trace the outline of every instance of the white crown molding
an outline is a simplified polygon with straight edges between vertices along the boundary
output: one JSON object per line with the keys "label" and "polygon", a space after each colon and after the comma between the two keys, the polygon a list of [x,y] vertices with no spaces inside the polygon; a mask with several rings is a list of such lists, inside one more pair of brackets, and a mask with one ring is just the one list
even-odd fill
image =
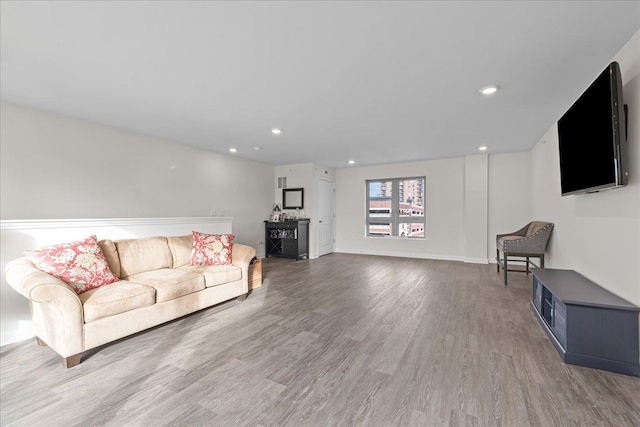
{"label": "white crown molding", "polygon": [[0,221],[0,230],[50,229],[63,228],[104,227],[132,226],[153,225],[189,224],[198,223],[229,223],[233,221],[233,217],[167,217],[163,218],[116,218],[94,219],[45,219],[23,220],[4,220]]}

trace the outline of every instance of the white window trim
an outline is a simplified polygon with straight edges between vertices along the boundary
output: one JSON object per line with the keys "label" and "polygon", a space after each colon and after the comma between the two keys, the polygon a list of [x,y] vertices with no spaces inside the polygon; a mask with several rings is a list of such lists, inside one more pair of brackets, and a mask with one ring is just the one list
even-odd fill
{"label": "white window trim", "polygon": [[[399,182],[407,180],[423,180],[423,193],[422,198],[424,211],[425,199],[426,176],[419,176],[415,177],[388,178],[380,179],[371,179],[365,181],[366,202],[365,213],[365,237],[380,239],[380,238],[391,239],[418,240],[426,240],[426,218],[423,210],[423,216],[414,216],[416,217],[407,216],[401,217],[399,214],[400,209],[399,194]],[[370,216],[369,212],[370,202],[370,189],[369,187],[371,183],[381,183],[384,182],[392,182],[391,213],[390,217],[384,217]],[[424,235],[420,237],[404,236],[395,235],[398,231],[400,223],[417,223],[424,224]],[[387,236],[374,235],[369,233],[369,226],[374,224],[389,224],[391,228],[391,235]]]}

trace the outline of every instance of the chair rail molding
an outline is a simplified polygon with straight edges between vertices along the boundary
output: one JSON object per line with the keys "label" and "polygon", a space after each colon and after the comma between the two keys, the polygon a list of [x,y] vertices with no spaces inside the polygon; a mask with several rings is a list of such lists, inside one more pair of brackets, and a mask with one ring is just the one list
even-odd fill
{"label": "chair rail molding", "polygon": [[61,228],[107,227],[154,225],[190,224],[199,223],[228,223],[233,222],[233,217],[162,217],[158,218],[115,218],[93,219],[36,219],[14,220],[0,220],[0,230],[50,229]]}

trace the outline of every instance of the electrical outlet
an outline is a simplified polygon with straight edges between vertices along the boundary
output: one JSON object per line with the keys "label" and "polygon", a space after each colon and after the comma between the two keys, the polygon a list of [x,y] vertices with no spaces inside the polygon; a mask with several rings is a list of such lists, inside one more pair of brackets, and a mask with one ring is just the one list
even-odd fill
{"label": "electrical outlet", "polygon": [[221,217],[225,216],[225,212],[222,208],[220,211],[219,209],[219,215],[217,215]]}
{"label": "electrical outlet", "polygon": [[210,214],[210,216],[215,217],[217,213],[216,209],[211,209]]}

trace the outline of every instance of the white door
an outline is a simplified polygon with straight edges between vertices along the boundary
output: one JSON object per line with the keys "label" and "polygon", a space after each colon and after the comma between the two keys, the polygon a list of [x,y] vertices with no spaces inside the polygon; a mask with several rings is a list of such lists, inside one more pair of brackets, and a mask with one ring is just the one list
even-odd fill
{"label": "white door", "polygon": [[325,255],[334,252],[334,230],[335,182],[319,178],[318,181],[317,204],[318,218],[318,238],[319,256]]}

